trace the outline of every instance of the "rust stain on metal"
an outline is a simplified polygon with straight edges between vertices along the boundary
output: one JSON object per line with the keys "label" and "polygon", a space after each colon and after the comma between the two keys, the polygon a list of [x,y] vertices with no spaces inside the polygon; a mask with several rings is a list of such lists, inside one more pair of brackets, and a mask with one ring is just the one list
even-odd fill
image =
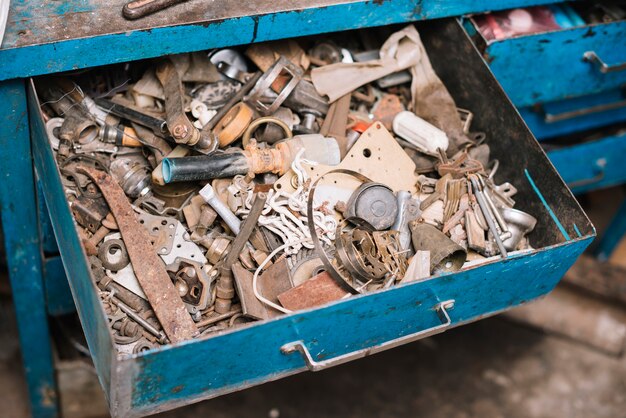
{"label": "rust stain on metal", "polygon": [[139,223],[127,198],[120,186],[113,180],[111,176],[99,170],[88,167],[82,167],[77,170],[89,176],[100,189],[108,204],[111,212],[114,216],[123,239],[135,274],[162,327],[170,342],[174,343],[192,338],[198,331],[167,273],[163,264],[154,250],[147,232],[143,226]]}
{"label": "rust stain on metal", "polygon": [[319,306],[332,301],[340,299],[348,295],[327,272],[323,272],[306,281],[300,285],[278,295],[278,299],[285,308],[292,310],[299,310]]}

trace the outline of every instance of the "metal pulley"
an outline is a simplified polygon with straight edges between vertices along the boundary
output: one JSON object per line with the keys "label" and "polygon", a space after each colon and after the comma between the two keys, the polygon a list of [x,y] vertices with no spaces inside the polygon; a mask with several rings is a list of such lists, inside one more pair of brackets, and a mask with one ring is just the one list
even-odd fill
{"label": "metal pulley", "polygon": [[347,220],[357,225],[368,224],[376,230],[383,230],[387,229],[393,225],[396,219],[398,212],[398,202],[391,188],[381,183],[369,182],[361,185],[351,196],[347,203],[347,207],[344,214]]}

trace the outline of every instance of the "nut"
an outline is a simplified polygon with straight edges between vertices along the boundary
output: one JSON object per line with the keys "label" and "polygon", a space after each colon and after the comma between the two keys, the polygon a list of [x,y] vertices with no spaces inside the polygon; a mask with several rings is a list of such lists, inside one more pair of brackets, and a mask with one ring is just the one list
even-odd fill
{"label": "nut", "polygon": [[172,136],[176,139],[181,139],[188,135],[189,131],[188,127],[186,125],[182,124],[178,124],[173,127],[172,132]]}

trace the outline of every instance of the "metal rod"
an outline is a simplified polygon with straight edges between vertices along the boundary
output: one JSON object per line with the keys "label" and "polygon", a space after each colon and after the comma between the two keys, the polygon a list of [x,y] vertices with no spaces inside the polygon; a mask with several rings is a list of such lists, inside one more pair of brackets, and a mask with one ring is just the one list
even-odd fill
{"label": "metal rod", "polygon": [[508,254],[501,239],[493,218],[492,217],[488,205],[486,201],[483,193],[477,180],[474,175],[468,177],[471,183],[478,202],[480,208],[483,213],[485,220],[486,220],[502,256],[507,258]]}
{"label": "metal rod", "polygon": [[129,306],[124,303],[118,299],[114,297],[110,298],[120,309],[123,312],[153,335],[159,339],[159,341],[163,343],[166,339],[165,334],[161,331],[160,331],[150,323],[146,319],[142,317],[137,313]]}

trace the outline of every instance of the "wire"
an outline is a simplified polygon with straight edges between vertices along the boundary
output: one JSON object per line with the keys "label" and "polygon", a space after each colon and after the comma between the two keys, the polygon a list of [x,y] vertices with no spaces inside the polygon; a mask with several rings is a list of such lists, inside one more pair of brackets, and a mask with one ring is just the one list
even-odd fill
{"label": "wire", "polygon": [[259,266],[256,270],[254,274],[252,283],[253,287],[253,291],[256,298],[263,303],[279,311],[287,314],[292,312],[292,311],[274,303],[266,298],[258,292],[257,283],[258,277],[260,272],[271,259],[278,253],[286,248],[290,246],[301,244],[306,241],[310,241],[310,238],[308,238],[295,241],[291,241],[284,244],[278,247],[270,253],[267,257]]}

